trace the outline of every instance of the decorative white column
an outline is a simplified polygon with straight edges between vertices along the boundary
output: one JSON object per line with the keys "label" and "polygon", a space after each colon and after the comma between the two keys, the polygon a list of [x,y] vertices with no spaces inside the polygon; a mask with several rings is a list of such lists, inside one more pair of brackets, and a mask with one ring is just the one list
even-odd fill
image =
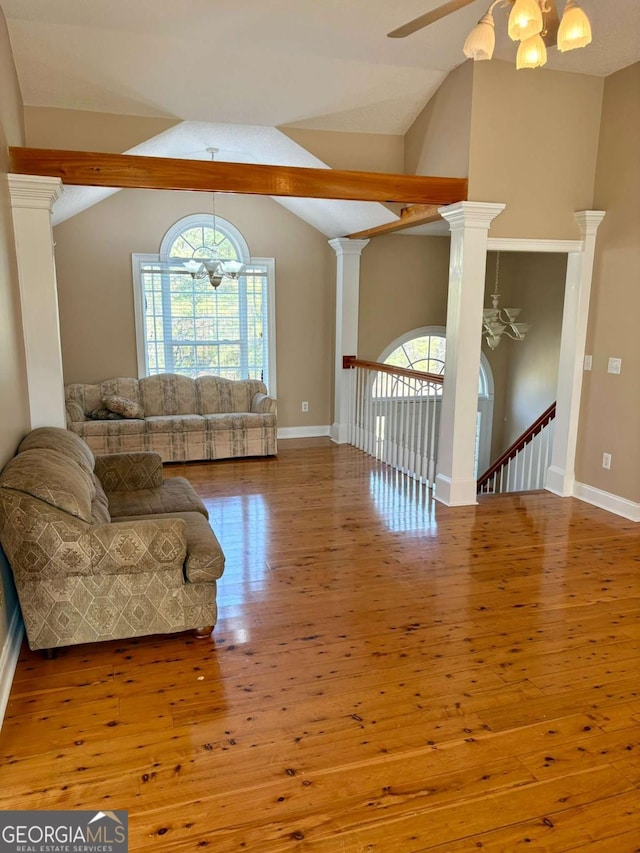
{"label": "decorative white column", "polygon": [[346,443],[348,439],[348,421],[350,385],[348,371],[343,369],[343,356],[357,355],[359,303],[360,259],[362,251],[368,244],[369,240],[336,238],[328,241],[337,257],[335,324],[334,400],[334,421],[330,430],[331,439],[337,443]]}
{"label": "decorative white column", "polygon": [[42,426],[65,427],[66,423],[56,278],[51,220],[52,205],[62,192],[62,182],[57,178],[9,174],[8,178],[12,207],[26,361],[31,428]]}
{"label": "decorative white column", "polygon": [[448,506],[471,505],[477,503],[474,468],[478,389],[488,233],[492,220],[504,210],[504,204],[472,202],[462,202],[439,209],[439,213],[449,222],[451,238],[446,338],[445,370],[441,408],[435,498]]}
{"label": "decorative white column", "polygon": [[605,215],[604,211],[578,211],[575,216],[580,229],[583,242],[583,251],[568,253],[561,343],[558,374],[557,404],[551,465],[547,470],[545,488],[559,496],[572,496],[575,480],[575,462],[589,306],[597,231]]}

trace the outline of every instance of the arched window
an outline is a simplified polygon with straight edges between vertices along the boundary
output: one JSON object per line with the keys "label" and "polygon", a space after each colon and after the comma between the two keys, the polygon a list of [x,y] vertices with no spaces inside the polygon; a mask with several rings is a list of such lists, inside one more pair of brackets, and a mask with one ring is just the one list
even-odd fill
{"label": "arched window", "polygon": [[381,357],[384,362],[391,365],[417,370],[428,373],[439,375],[444,373],[446,347],[446,338],[444,332],[437,327],[427,327],[409,333],[394,341]]}
{"label": "arched window", "polygon": [[[394,340],[381,354],[378,361],[395,366],[407,368],[438,375],[444,375],[446,348],[446,328],[439,326],[429,326],[412,330]],[[481,360],[478,385],[478,411],[476,423],[476,473],[482,473],[490,465],[490,452],[493,412],[493,377],[490,365],[485,355],[481,352]],[[395,382],[389,396],[398,397],[403,396],[403,384],[401,376]],[[430,393],[441,396],[443,386],[434,384],[430,389]],[[379,396],[374,385],[373,396]]]}
{"label": "arched window", "polygon": [[[440,376],[444,373],[446,345],[446,338],[437,327],[426,327],[406,334],[395,340],[380,356],[379,361],[393,366],[411,369]],[[390,393],[394,396],[414,396],[415,392],[411,393],[413,385],[399,377],[393,381]],[[442,396],[442,384],[434,383],[424,387],[430,395]],[[382,391],[382,387],[373,391],[375,395],[377,390]],[[384,383],[387,388],[389,383]]]}
{"label": "arched window", "polygon": [[179,220],[165,233],[160,246],[160,257],[168,259],[204,259],[216,256],[225,260],[238,260],[245,263],[251,258],[248,245],[242,234],[233,224],[216,215],[214,233],[213,217],[203,214],[194,214]]}
{"label": "arched window", "polygon": [[[231,379],[250,378],[262,379],[275,395],[275,330],[274,259],[251,258],[248,244],[239,230],[231,223],[220,217],[207,214],[193,214],[174,223],[161,240],[159,255],[133,254],[133,264],[139,370],[140,375],[174,372],[195,377],[209,373]],[[239,261],[245,265],[238,278],[223,278],[217,287],[213,287],[208,276],[192,276],[184,265],[186,261],[213,258]]]}

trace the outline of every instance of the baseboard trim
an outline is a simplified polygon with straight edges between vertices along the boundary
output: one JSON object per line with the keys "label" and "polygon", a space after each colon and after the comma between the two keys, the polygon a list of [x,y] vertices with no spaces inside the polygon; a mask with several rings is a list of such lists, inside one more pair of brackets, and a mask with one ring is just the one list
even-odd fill
{"label": "baseboard trim", "polygon": [[291,427],[278,427],[277,434],[278,439],[306,438],[321,437],[328,437],[330,434],[330,426],[317,425],[313,426]]}
{"label": "baseboard trim", "polygon": [[0,729],[3,722],[21,646],[24,629],[19,605],[16,603],[0,658]]}
{"label": "baseboard trim", "polygon": [[576,482],[574,485],[573,496],[587,503],[632,521],[636,522],[640,522],[640,504],[628,500],[621,497],[582,483]]}

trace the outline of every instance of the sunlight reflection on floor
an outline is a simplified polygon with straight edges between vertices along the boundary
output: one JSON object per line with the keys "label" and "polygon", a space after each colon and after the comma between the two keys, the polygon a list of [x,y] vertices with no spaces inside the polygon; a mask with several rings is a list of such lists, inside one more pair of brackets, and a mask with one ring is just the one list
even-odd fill
{"label": "sunlight reflection on floor", "polygon": [[388,466],[381,466],[369,474],[369,489],[376,509],[382,521],[390,531],[397,532],[419,531],[433,536],[437,535],[437,523],[435,511],[435,502],[428,487]]}

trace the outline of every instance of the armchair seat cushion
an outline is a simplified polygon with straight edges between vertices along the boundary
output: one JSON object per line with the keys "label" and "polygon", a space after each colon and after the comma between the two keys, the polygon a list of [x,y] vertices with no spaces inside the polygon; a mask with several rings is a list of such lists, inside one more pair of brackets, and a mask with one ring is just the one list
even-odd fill
{"label": "armchair seat cushion", "polygon": [[172,477],[165,480],[161,488],[148,488],[107,492],[109,510],[112,520],[127,517],[187,512],[195,512],[208,519],[208,511],[187,480],[181,477]]}

